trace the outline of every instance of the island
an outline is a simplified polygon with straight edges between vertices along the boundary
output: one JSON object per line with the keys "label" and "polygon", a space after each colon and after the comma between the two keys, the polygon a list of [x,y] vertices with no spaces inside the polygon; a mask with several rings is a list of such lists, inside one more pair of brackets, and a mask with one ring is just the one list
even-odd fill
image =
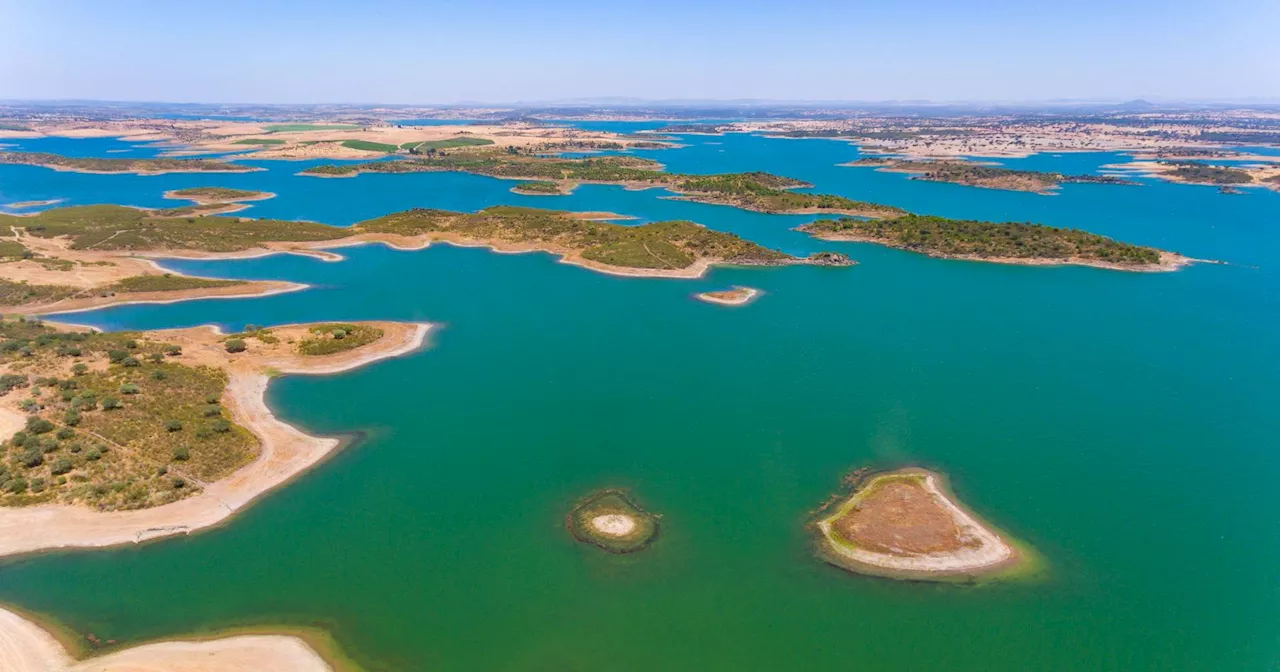
{"label": "island", "polygon": [[29,215],[0,215],[0,230],[11,230],[14,239],[0,242],[0,305],[9,315],[66,312],[126,303],[156,303],[212,297],[249,297],[305,289],[306,285],[277,281],[251,281],[190,277],[159,267],[156,258],[229,259],[281,253],[303,254],[329,260],[342,258],[327,249],[375,242],[402,249],[419,249],[434,242],[487,247],[506,252],[544,251],[560,256],[563,262],[617,275],[698,278],[714,265],[770,266],[792,264],[848,266],[854,263],[843,255],[827,252],[802,259],[763,247],[730,233],[714,231],[688,221],[653,222],[636,227],[613,223],[617,215],[496,206],[472,214],[419,208],[340,227],[313,222],[246,218],[188,213],[187,217],[118,205],[60,207]]}
{"label": "island", "polygon": [[872,475],[859,471],[844,480],[851,493],[846,497],[837,496],[821,509],[815,525],[818,555],[829,564],[852,572],[889,578],[937,581],[977,581],[1028,574],[1036,564],[1033,552],[990,527],[957,502],[939,473],[913,468]]}
{"label": "island", "polygon": [[0,164],[14,164],[40,166],[62,171],[89,173],[129,173],[141,175],[157,175],[169,173],[203,172],[240,173],[260,171],[266,169],[238,164],[218,159],[178,158],[133,158],[125,159],[70,157],[50,153],[34,152],[0,152]]}
{"label": "island", "polygon": [[522,182],[512,187],[511,191],[518,194],[540,196],[553,196],[566,195],[572,192],[573,185],[565,185],[558,182],[548,181],[529,181]]}
{"label": "island", "polygon": [[218,214],[228,214],[249,208],[248,202],[273,198],[275,193],[218,187],[198,187],[169,191],[164,194],[165,198],[191,201],[192,205],[155,211],[155,216],[168,217],[200,216]]}
{"label": "island", "polygon": [[1241,187],[1262,187],[1280,190],[1280,164],[1274,156],[1249,156],[1251,162],[1231,165],[1216,165],[1193,159],[1182,159],[1156,158],[1160,155],[1139,155],[1139,159],[1128,163],[1114,164],[1105,167],[1184,184],[1218,186],[1223,193],[1238,193]]}
{"label": "island", "polygon": [[1070,175],[1062,173],[1011,169],[957,160],[916,160],[869,157],[842,165],[858,167],[872,166],[883,172],[899,172],[913,175],[913,179],[951,183],[984,188],[1052,194],[1064,183],[1086,183],[1124,185],[1135,185],[1139,183],[1112,175]]}
{"label": "island", "polygon": [[1107,237],[1074,229],[1045,226],[1031,223],[998,223],[917,215],[908,215],[891,219],[871,220],[848,218],[818,220],[797,228],[825,240],[868,242],[925,254],[932,257],[1028,265],[1081,265],[1116,270],[1139,271],[1172,271],[1193,262],[1190,258],[1171,252],[1119,242]]}
{"label": "island", "polygon": [[578,502],[566,517],[566,526],[575,539],[595,546],[610,553],[631,553],[645,548],[657,538],[660,516],[645,511],[632,501],[624,491],[616,489],[606,489],[595,492]]}
{"label": "island", "polygon": [[447,171],[462,172],[506,179],[556,183],[564,193],[579,184],[619,184],[631,189],[664,188],[695,202],[724,205],[773,214],[805,214],[824,213],[871,217],[887,217],[906,214],[901,208],[856,200],[834,195],[802,193],[794,190],[812,187],[809,183],[764,172],[699,175],[664,172],[661,164],[650,159],[630,156],[607,156],[584,158],[568,158],[473,148],[469,150],[402,160],[313,166],[299,174],[323,177],[353,177],[362,173],[405,173]]}
{"label": "island", "polygon": [[727,306],[740,306],[752,302],[762,294],[760,290],[748,287],[735,286],[731,289],[698,293],[694,296],[701,301]]}
{"label": "island", "polygon": [[51,548],[105,546],[185,533],[219,522],[340,447],[339,439],[312,437],[274,418],[263,397],[269,378],[283,373],[330,374],[419,349],[430,325],[390,322],[250,327],[238,334],[224,334],[210,327],[144,332],[101,333],[19,317],[0,322],[0,463],[0,556]]}

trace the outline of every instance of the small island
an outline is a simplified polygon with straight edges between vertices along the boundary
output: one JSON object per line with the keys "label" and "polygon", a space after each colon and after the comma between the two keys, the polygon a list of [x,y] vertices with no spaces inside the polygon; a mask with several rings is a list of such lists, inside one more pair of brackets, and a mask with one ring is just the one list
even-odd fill
{"label": "small island", "polygon": [[566,526],[575,539],[591,544],[608,552],[620,554],[638,551],[652,543],[658,534],[660,517],[645,511],[632,501],[623,490],[607,489],[593,493],[579,502],[566,517]]}
{"label": "small island", "polygon": [[694,297],[705,302],[727,306],[741,306],[752,302],[763,293],[758,289],[747,287],[736,286],[731,289],[698,293]]}
{"label": "small island", "polygon": [[1034,567],[1034,553],[1002,535],[956,502],[941,475],[921,469],[905,469],[868,476],[860,470],[844,480],[853,492],[846,497],[837,496],[822,511],[814,526],[819,556],[828,563],[853,572],[889,578],[938,581],[972,581],[1026,573]]}
{"label": "small island", "polygon": [[572,192],[573,185],[563,185],[557,182],[549,181],[529,181],[527,182],[522,182],[512,187],[511,191],[518,194],[540,196],[553,196],[566,195]]}
{"label": "small island", "polygon": [[892,219],[868,220],[849,218],[819,220],[797,228],[823,239],[874,243],[925,254],[932,257],[1028,265],[1080,265],[1117,270],[1140,271],[1172,271],[1191,263],[1192,259],[1171,252],[1119,242],[1103,236],[1083,231],[1028,223],[998,223],[969,220],[956,220],[933,216],[908,215]]}
{"label": "small island", "polygon": [[154,211],[156,217],[173,217],[204,216],[218,214],[227,214],[249,208],[248,202],[273,198],[275,193],[219,187],[199,187],[168,191],[164,194],[165,198],[191,201],[192,205]]}
{"label": "small island", "polygon": [[1070,175],[1062,173],[1011,169],[955,160],[916,160],[867,157],[844,165],[857,167],[872,166],[883,172],[896,172],[912,174],[913,179],[951,183],[984,188],[1051,194],[1064,183],[1087,183],[1121,185],[1135,185],[1139,183],[1112,175]]}

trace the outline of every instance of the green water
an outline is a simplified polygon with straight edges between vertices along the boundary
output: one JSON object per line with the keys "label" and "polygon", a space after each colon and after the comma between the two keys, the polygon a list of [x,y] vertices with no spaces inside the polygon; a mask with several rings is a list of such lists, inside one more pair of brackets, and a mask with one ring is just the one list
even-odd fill
{"label": "green water", "polygon": [[[364,431],[365,439],[239,515],[227,526],[197,535],[115,550],[70,552],[9,561],[0,566],[0,598],[78,629],[129,642],[256,624],[321,624],[363,665],[379,670],[1271,670],[1280,664],[1279,316],[1273,193],[1239,197],[1172,185],[1115,188],[1117,203],[1147,198],[1153,214],[1184,198],[1180,216],[1118,221],[1104,212],[1101,227],[1129,227],[1129,241],[1176,240],[1178,249],[1239,263],[1196,266],[1170,275],[945,262],[867,245],[819,245],[848,252],[862,262],[855,268],[718,269],[702,281],[624,280],[554,263],[553,258],[441,247],[406,254],[381,248],[350,249],[339,265],[290,256],[237,262],[174,262],[183,271],[236,277],[278,277],[316,284],[312,291],[247,301],[132,306],[74,316],[112,329],[321,319],[414,319],[442,323],[427,351],[330,378],[291,377],[273,383],[268,400],[286,419],[321,434]],[[1043,581],[974,587],[866,579],[821,564],[809,552],[805,515],[833,491],[846,468],[916,464],[944,470],[956,491],[978,513],[1038,549],[1050,565]],[[664,515],[661,539],[642,554],[612,557],[572,540],[562,524],[567,509],[581,495],[603,486],[628,486],[643,506]],[[1021,212],[1022,196],[899,180],[908,206],[913,198],[931,212],[987,207]],[[760,234],[795,247],[813,244],[788,231],[790,218],[739,219],[733,210],[706,224]],[[711,288],[744,283],[767,293],[756,304],[729,310],[689,298]],[[1058,215],[1083,209],[1092,189],[1024,202]],[[1219,202],[1256,219],[1206,220]],[[829,144],[792,142],[799,152],[831,152]]]}

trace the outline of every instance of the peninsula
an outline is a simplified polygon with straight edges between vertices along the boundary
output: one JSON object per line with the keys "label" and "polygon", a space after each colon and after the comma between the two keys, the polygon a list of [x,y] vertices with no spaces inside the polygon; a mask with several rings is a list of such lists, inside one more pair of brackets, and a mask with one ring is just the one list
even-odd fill
{"label": "peninsula", "polygon": [[1172,271],[1195,261],[1175,253],[1119,242],[1103,236],[1083,231],[1028,223],[1001,223],[950,219],[933,216],[907,215],[891,219],[867,220],[848,218],[819,220],[797,228],[822,239],[874,243],[925,254],[932,257],[1029,265],[1082,265],[1108,269],[1134,271]]}
{"label": "peninsula", "polygon": [[50,153],[28,152],[0,152],[0,164],[15,164],[41,166],[61,171],[89,173],[129,173],[143,175],[157,175],[171,173],[204,172],[231,173],[241,173],[259,171],[264,168],[241,165],[218,159],[172,158],[107,158],[69,157]]}
{"label": "peninsula", "polygon": [[310,436],[274,418],[263,397],[270,377],[282,373],[329,374],[417,350],[423,345],[429,324],[373,323],[283,326],[225,335],[210,327],[134,333],[95,333],[20,319],[0,322],[0,422],[5,466],[0,476],[0,556],[53,548],[105,546],[185,533],[217,523],[325,457],[341,444],[337,439]]}
{"label": "peninsula", "polygon": [[[514,252],[538,250],[560,255],[565,262],[612,274],[699,278],[711,265],[850,264],[842,255],[822,254],[806,260],[763,247],[729,233],[714,231],[689,221],[671,221],[629,226],[599,220],[603,214],[499,206],[472,213],[416,209],[368,220],[346,228],[311,222],[241,218],[212,215],[177,217],[125,206],[99,205],[51,209],[30,216],[0,215],[0,226],[15,231],[18,260],[0,264],[0,299],[12,314],[64,311],[131,301],[164,301],[206,296],[253,295],[301,288],[290,283],[197,279],[165,272],[146,257],[230,258],[288,252],[335,258],[324,249],[376,242],[403,249],[417,249],[436,241]],[[39,258],[21,259],[22,249],[39,253]],[[127,280],[136,275],[147,280]]]}
{"label": "peninsula", "polygon": [[881,171],[907,173],[920,180],[952,183],[975,187],[1051,194],[1064,183],[1086,183],[1124,185],[1135,185],[1139,183],[1112,175],[1070,175],[1062,173],[1011,169],[991,166],[956,160],[942,160],[930,161],[868,157],[843,165],[856,167],[871,166]]}
{"label": "peninsula", "polygon": [[210,639],[165,641],[147,644],[90,657],[79,655],[91,652],[73,643],[66,645],[48,630],[12,611],[0,608],[0,659],[6,672],[135,672],[141,670],[162,670],[166,672],[242,672],[246,670],[287,670],[291,672],[333,672],[333,668],[303,637],[281,634],[236,635]]}
{"label": "peninsula", "polygon": [[959,504],[947,490],[943,476],[921,469],[906,469],[865,477],[857,473],[846,481],[854,490],[848,497],[834,500],[834,511],[816,521],[818,554],[828,563],[853,572],[890,578],[941,581],[989,579],[1020,569],[1029,569],[1031,555],[985,524]]}
{"label": "peninsula", "polygon": [[753,211],[775,214],[805,214],[824,213],[871,217],[885,217],[905,214],[901,208],[855,200],[835,195],[802,193],[794,190],[813,186],[805,182],[764,172],[699,175],[664,172],[661,164],[653,160],[629,156],[607,156],[573,159],[471,148],[467,151],[458,151],[420,158],[353,164],[320,165],[305,170],[300,174],[324,177],[352,177],[361,173],[400,173],[454,171],[522,181],[517,187],[521,192],[550,193],[550,184],[559,185],[558,192],[566,193],[579,184],[619,184],[631,189],[665,188],[693,201],[737,207]]}

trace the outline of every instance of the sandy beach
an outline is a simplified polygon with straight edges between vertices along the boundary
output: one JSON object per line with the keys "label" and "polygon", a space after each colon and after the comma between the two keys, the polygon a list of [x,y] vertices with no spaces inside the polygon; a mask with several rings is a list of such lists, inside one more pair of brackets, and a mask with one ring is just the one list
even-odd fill
{"label": "sandy beach", "polygon": [[[265,403],[264,395],[270,378],[277,373],[311,375],[333,374],[418,350],[424,345],[430,324],[377,322],[371,324],[385,331],[383,339],[354,350],[320,357],[305,357],[253,343],[248,357],[227,358],[217,330],[213,326],[151,332],[157,339],[183,346],[184,362],[222,367],[230,375],[224,402],[235,421],[250,430],[262,443],[259,457],[227,478],[208,485],[202,493],[170,504],[147,509],[101,513],[85,508],[58,504],[0,509],[0,556],[71,547],[102,547],[188,533],[220,523],[264,493],[309,469],[341,445],[337,438],[311,436],[277,419]],[[25,417],[8,405],[0,411],[0,428],[18,430]],[[272,328],[283,336],[306,333],[306,324]]]}
{"label": "sandy beach", "polygon": [[736,286],[729,290],[725,290],[697,293],[694,297],[705,302],[727,306],[740,306],[748,304],[760,296],[763,292],[755,288]]}
{"label": "sandy beach", "polygon": [[36,624],[9,610],[0,608],[0,672],[317,672],[332,672],[331,666],[300,638],[283,635],[246,635],[199,641],[169,641],[147,644],[84,660],[76,660],[54,636]]}

